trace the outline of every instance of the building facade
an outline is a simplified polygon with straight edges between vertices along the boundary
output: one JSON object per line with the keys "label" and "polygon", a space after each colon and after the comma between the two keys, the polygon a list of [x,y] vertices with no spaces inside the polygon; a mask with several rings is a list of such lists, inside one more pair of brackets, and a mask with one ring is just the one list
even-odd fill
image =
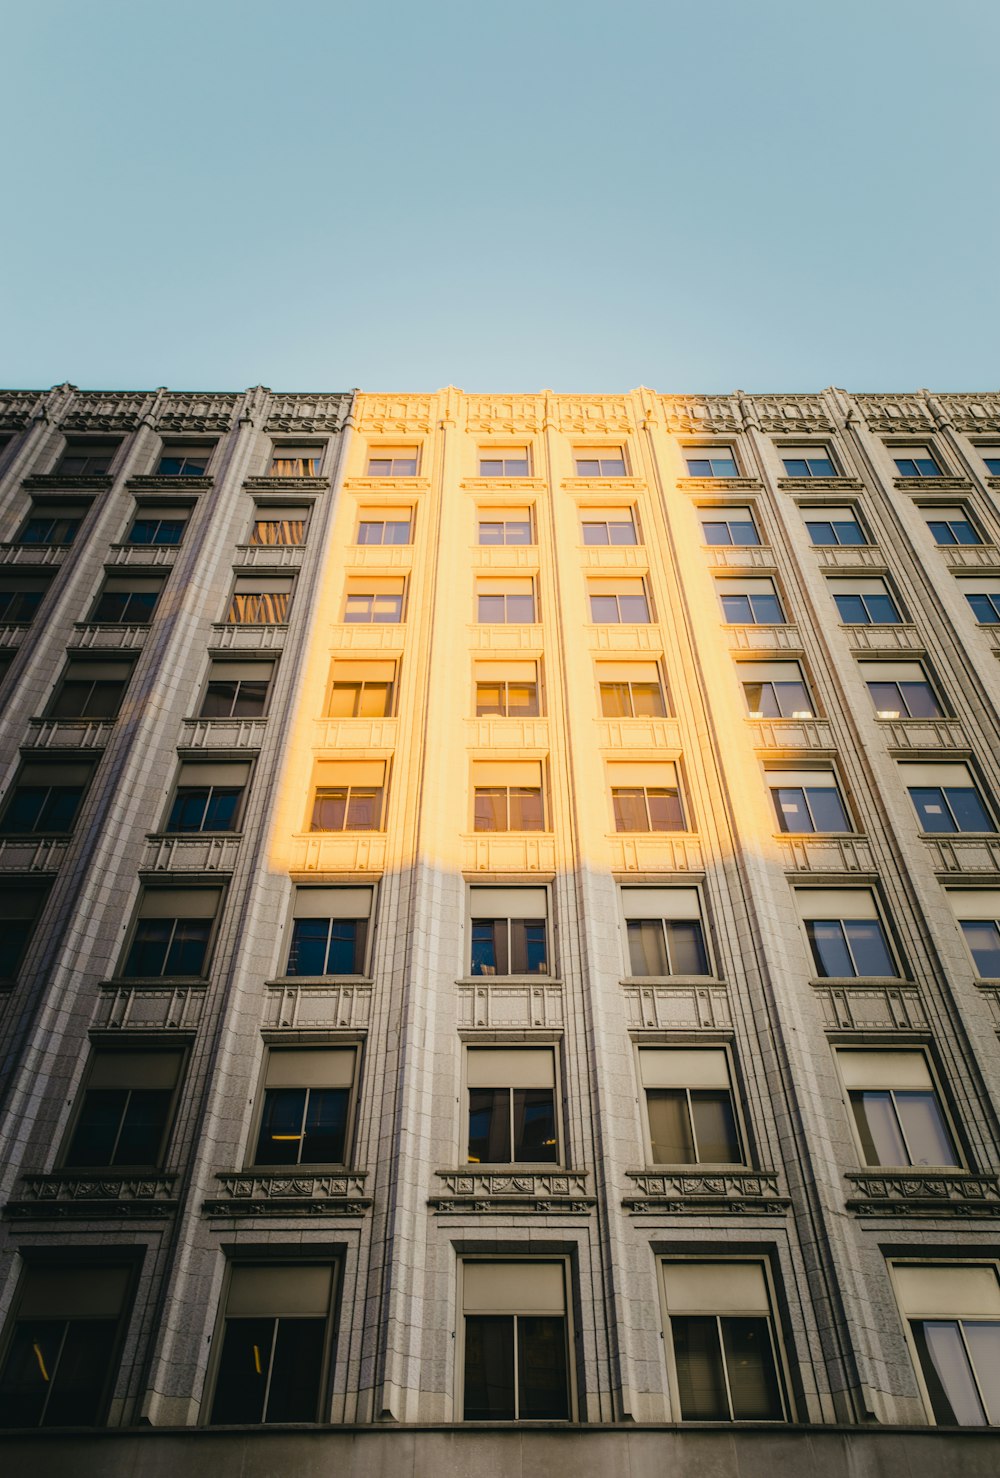
{"label": "building facade", "polygon": [[782,1461],[823,1475],[904,1472],[932,1460],[961,1475],[996,1468],[1000,1403],[1000,395],[606,395],[94,393],[66,387],[0,395],[1,1097],[0,1451],[54,1472],[131,1473],[160,1451],[224,1475],[278,1452],[285,1471],[556,1467],[747,1474]]}

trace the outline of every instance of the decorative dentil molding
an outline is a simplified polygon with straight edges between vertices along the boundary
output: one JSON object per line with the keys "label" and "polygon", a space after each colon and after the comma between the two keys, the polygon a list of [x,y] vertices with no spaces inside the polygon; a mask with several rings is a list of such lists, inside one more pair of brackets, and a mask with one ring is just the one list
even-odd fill
{"label": "decorative dentil molding", "polygon": [[300,1172],[263,1174],[252,1172],[223,1172],[217,1176],[218,1194],[203,1203],[203,1211],[209,1215],[242,1216],[274,1216],[332,1214],[360,1215],[371,1206],[371,1198],[365,1195],[366,1172],[304,1173]]}
{"label": "decorative dentil molding", "polygon": [[850,1189],[846,1207],[863,1215],[922,1216],[954,1215],[984,1217],[1000,1217],[1000,1183],[996,1176],[978,1176],[957,1172],[940,1172],[921,1170],[869,1170],[849,1171],[844,1175]]}
{"label": "decorative dentil molding", "polygon": [[444,1193],[429,1198],[429,1205],[438,1213],[498,1212],[588,1214],[596,1204],[596,1199],[589,1191],[589,1171],[526,1170],[499,1172],[483,1170],[438,1171],[437,1175],[444,1188]]}
{"label": "decorative dentil molding", "polygon": [[24,1175],[18,1187],[18,1195],[4,1207],[4,1215],[10,1219],[65,1218],[87,1218],[162,1217],[172,1214],[178,1204],[173,1194],[178,1176],[171,1174],[117,1174],[113,1172]]}
{"label": "decorative dentil molding", "polygon": [[670,1172],[644,1170],[625,1172],[635,1184],[636,1194],[625,1198],[623,1205],[633,1213],[682,1214],[723,1211],[759,1213],[782,1212],[790,1205],[789,1198],[780,1194],[777,1173],[734,1170],[714,1173]]}
{"label": "decorative dentil molding", "polygon": [[707,433],[711,434],[736,433],[743,429],[743,419],[737,398],[732,396],[665,395],[660,398],[667,429],[672,432],[686,434]]}

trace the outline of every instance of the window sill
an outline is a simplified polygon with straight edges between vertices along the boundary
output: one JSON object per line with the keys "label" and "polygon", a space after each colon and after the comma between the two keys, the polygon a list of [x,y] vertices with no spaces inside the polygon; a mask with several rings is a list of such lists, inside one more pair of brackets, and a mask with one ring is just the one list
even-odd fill
{"label": "window sill", "polygon": [[620,984],[625,987],[636,988],[663,986],[705,987],[710,986],[722,986],[726,983],[715,975],[680,975],[654,976],[620,976]]}
{"label": "window sill", "polygon": [[155,1171],[124,1171],[110,1167],[105,1169],[69,1170],[46,1174],[22,1176],[15,1198],[7,1203],[3,1213],[5,1218],[23,1220],[51,1217],[60,1219],[101,1218],[160,1219],[171,1215],[180,1204],[172,1195],[179,1176]]}
{"label": "window sill", "polygon": [[358,974],[333,974],[317,976],[298,974],[275,977],[264,982],[267,988],[294,988],[298,987],[355,986],[372,988],[374,984],[374,977]]}
{"label": "window sill", "polygon": [[596,1205],[596,1199],[589,1191],[589,1171],[532,1164],[466,1166],[457,1170],[437,1170],[435,1174],[443,1189],[429,1198],[429,1206],[437,1215],[479,1213],[588,1215]]}
{"label": "window sill", "polygon": [[207,490],[213,485],[213,475],[155,474],[136,475],[128,479],[126,486],[131,490],[141,491],[148,490],[195,493]]}
{"label": "window sill", "polygon": [[931,1217],[952,1215],[1000,1217],[1000,1180],[995,1176],[979,1176],[961,1168],[889,1167],[869,1167],[845,1172],[849,1193],[846,1203],[848,1209],[861,1215],[874,1215]]}
{"label": "window sill", "polygon": [[203,1202],[201,1211],[208,1216],[241,1217],[307,1216],[315,1220],[317,1213],[357,1216],[368,1210],[373,1202],[365,1193],[367,1172],[342,1169],[326,1170],[311,1165],[270,1169],[257,1169],[216,1173],[217,1191],[215,1196]]}
{"label": "window sill", "polygon": [[456,979],[456,985],[466,987],[480,987],[488,985],[509,986],[554,986],[561,987],[563,983],[561,977],[547,973],[535,972],[537,973],[485,974],[467,975]]}
{"label": "window sill", "polygon": [[780,1194],[778,1173],[755,1171],[746,1167],[689,1166],[680,1168],[652,1168],[625,1171],[627,1178],[635,1183],[636,1193],[624,1198],[622,1205],[632,1214],[687,1214],[727,1212],[784,1213],[791,1204],[789,1198]]}
{"label": "window sill", "polygon": [[822,977],[814,976],[808,982],[811,986],[824,989],[831,988],[841,989],[857,988],[881,990],[888,989],[905,989],[914,987],[914,982],[906,978],[898,976],[874,977],[863,976],[835,977],[826,976]]}
{"label": "window sill", "polygon": [[330,480],[325,476],[277,476],[268,474],[244,478],[243,488],[248,492],[265,491],[279,492],[287,489],[296,493],[309,492],[323,492],[329,488]]}

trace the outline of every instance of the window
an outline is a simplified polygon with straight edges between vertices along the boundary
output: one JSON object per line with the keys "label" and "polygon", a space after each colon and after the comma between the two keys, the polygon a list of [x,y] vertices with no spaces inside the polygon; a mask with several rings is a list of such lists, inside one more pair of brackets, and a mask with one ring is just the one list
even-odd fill
{"label": "window", "polygon": [[650,605],[643,577],[620,577],[615,580],[592,579],[588,581],[591,621],[596,624],[647,624],[651,621]]}
{"label": "window", "polygon": [[69,659],[61,680],[46,710],[46,717],[82,719],[106,719],[116,717],[133,669],[130,663]]}
{"label": "window", "polygon": [[327,1384],[327,1371],[332,1345],[331,1317],[336,1283],[335,1266],[298,1261],[294,1266],[277,1264],[237,1264],[232,1267],[222,1329],[215,1342],[220,1349],[209,1419],[212,1425],[242,1425],[317,1421],[321,1415],[320,1403]]}
{"label": "window", "polygon": [[536,618],[535,582],[531,576],[499,579],[479,578],[476,583],[477,607],[477,621],[481,624],[532,624]]}
{"label": "window", "polygon": [[216,443],[194,443],[165,441],[156,470],[156,476],[171,476],[201,477],[205,474]]}
{"label": "window", "polygon": [[624,477],[627,473],[624,451],[621,447],[577,447],[573,453],[576,476],[580,478],[595,478]]}
{"label": "window", "polygon": [[531,661],[506,661],[502,663],[484,661],[475,663],[476,716],[496,716],[516,718],[535,717],[541,713],[537,662]]}
{"label": "window", "polygon": [[990,625],[1000,624],[1000,578],[994,576],[977,579],[958,580],[959,589],[966,599],[978,623]]}
{"label": "window", "polygon": [[477,531],[478,545],[483,546],[530,546],[536,542],[533,527],[532,508],[528,506],[506,508],[492,507],[479,509]]}
{"label": "window", "polygon": [[288,619],[293,582],[290,578],[263,579],[259,577],[237,577],[226,617],[226,624],[264,625],[285,623]]}
{"label": "window", "polygon": [[473,761],[474,810],[474,831],[479,832],[544,831],[544,814],[541,761]]}
{"label": "window", "polygon": [[993,476],[1000,476],[1000,446],[979,446],[978,450],[989,473]]}
{"label": "window", "polygon": [[785,475],[791,478],[837,477],[837,470],[827,445],[813,446],[783,447],[781,453]]}
{"label": "window", "polygon": [[463,1265],[463,1352],[462,1413],[465,1421],[570,1420],[573,1414],[570,1368],[565,1264],[559,1261],[510,1260],[490,1262],[466,1259]]}
{"label": "window", "polygon": [[181,765],[174,797],[164,828],[167,833],[231,832],[236,830],[240,823],[245,791],[250,773],[250,764],[189,762]]}
{"label": "window", "polygon": [[692,1262],[666,1261],[661,1265],[672,1355],[672,1384],[682,1421],[784,1421],[788,1416],[764,1264],[750,1261],[714,1261]]}
{"label": "window", "polygon": [[897,471],[901,477],[918,478],[937,477],[941,475],[941,469],[928,446],[894,447],[892,453]]}
{"label": "window", "polygon": [[971,955],[979,978],[992,980],[1000,979],[1000,891],[980,889],[976,890],[948,890],[949,901],[954,911],[966,945]]}
{"label": "window", "polygon": [[343,620],[348,624],[398,624],[402,622],[405,587],[405,577],[378,577],[367,576],[348,579]]}
{"label": "window", "polygon": [[785,624],[785,616],[773,580],[766,578],[742,579],[738,580],[724,579],[715,580],[725,621],[730,624],[746,625],[753,624]]}
{"label": "window", "polygon": [[11,980],[16,977],[36,922],[45,904],[49,885],[19,880],[6,882],[0,896],[0,979]]}
{"label": "window", "polygon": [[126,978],[149,978],[165,976],[204,977],[214,922],[221,904],[222,893],[220,888],[149,888],[143,893],[130,944],[126,952],[122,975]]}
{"label": "window", "polygon": [[386,446],[370,449],[367,467],[367,475],[371,477],[416,477],[418,466],[418,448],[414,446]]}
{"label": "window", "polygon": [[616,832],[670,832],[687,830],[682,804],[676,765],[672,763],[640,762],[636,763],[609,763],[608,768]]}
{"label": "window", "polygon": [[327,716],[337,718],[369,718],[386,717],[392,714],[396,668],[395,661],[352,661],[339,659],[334,662]]}
{"label": "window", "polygon": [[869,540],[854,508],[849,506],[808,511],[804,520],[813,545],[822,547],[835,546],[864,546],[869,544]]}
{"label": "window", "polygon": [[901,764],[900,770],[921,824],[921,829],[926,833],[994,832],[996,828],[970,772],[964,764]]}
{"label": "window", "polygon": [[884,624],[899,624],[902,618],[885,580],[879,578],[837,579],[828,580],[842,623],[851,625]]}
{"label": "window", "polygon": [[93,1055],[67,1150],[61,1163],[67,1167],[160,1168],[163,1163],[166,1140],[184,1056],[182,1049],[120,1051],[97,1049]]}
{"label": "window", "polygon": [[176,546],[181,543],[191,510],[186,506],[176,506],[139,504],[137,508],[135,517],[126,537],[126,543],[135,546]]}
{"label": "window", "polygon": [[142,625],[151,622],[158,600],[163,589],[164,580],[153,577],[140,577],[133,575],[110,576],[106,579],[89,618],[93,623]]}
{"label": "window", "polygon": [[319,475],[324,449],[322,444],[308,444],[274,443],[268,476],[277,477],[314,477]]}
{"label": "window", "polygon": [[888,719],[942,717],[944,711],[931,685],[923,666],[918,662],[861,662],[860,668],[879,718]]}
{"label": "window", "polygon": [[27,625],[32,621],[49,587],[49,576],[5,575],[0,578],[0,622],[7,624]]}
{"label": "window", "polygon": [[598,662],[596,666],[602,716],[612,718],[642,718],[667,716],[668,709],[658,664],[654,662]]}
{"label": "window", "polygon": [[25,1269],[0,1378],[0,1427],[95,1427],[105,1420],[116,1363],[121,1325],[132,1283],[131,1268],[93,1263],[78,1265],[40,1263]]}
{"label": "window", "polygon": [[836,1054],[853,1117],[855,1129],[864,1163],[870,1166],[952,1167],[961,1164],[923,1051],[887,1050],[838,1050]]}
{"label": "window", "polygon": [[960,506],[925,508],[923,512],[929,529],[936,544],[942,547],[958,545],[969,546],[982,544],[983,540],[965,508]]}
{"label": "window", "polygon": [[305,541],[305,533],[310,511],[308,505],[297,506],[291,505],[274,506],[258,505],[255,510],[254,518],[248,539],[251,546],[301,546]]}
{"label": "window", "polygon": [[70,832],[73,826],[84,794],[93,776],[96,762],[59,762],[29,760],[23,763],[14,781],[0,820],[0,834],[19,835]]}
{"label": "window", "polygon": [[86,511],[78,505],[52,506],[35,504],[15,542],[26,545],[67,546],[73,543]]}
{"label": "window", "polygon": [[638,545],[639,540],[633,507],[581,508],[581,532],[583,544],[587,546],[626,545]]}
{"label": "window", "polygon": [[708,976],[710,971],[697,889],[680,887],[654,888],[628,887],[622,889],[623,909],[626,923],[630,976],[635,977]]}
{"label": "window", "polygon": [[870,889],[850,889],[801,889],[796,892],[817,976],[825,978],[888,978],[899,975],[879,916],[875,898]]}
{"label": "window", "polygon": [[269,689],[275,666],[274,662],[231,662],[217,659],[210,664],[207,684],[199,716],[205,718],[242,718],[262,716],[266,711]]}
{"label": "window", "polygon": [[356,541],[358,545],[399,545],[406,546],[412,544],[412,530],[413,510],[407,506],[393,509],[373,508],[361,508],[359,515],[359,521]]}
{"label": "window", "polygon": [[849,833],[853,828],[838,787],[836,776],[832,770],[817,769],[795,770],[767,769],[766,780],[771,794],[779,831],[794,834],[822,833],[826,834]]}
{"label": "window", "polygon": [[355,761],[318,761],[315,770],[316,780],[308,829],[313,832],[378,831],[382,829],[383,807],[385,784],[385,760],[359,760]]}
{"label": "window", "polygon": [[752,510],[745,506],[703,508],[699,511],[705,544],[712,546],[733,546],[740,547],[759,546],[761,541]]}
{"label": "window", "polygon": [[810,718],[814,716],[815,708],[800,666],[795,662],[769,662],[759,663],[739,662],[737,668],[743,687],[749,718]]}
{"label": "window", "polygon": [[495,477],[526,477],[530,475],[530,462],[528,449],[524,447],[510,447],[506,448],[479,448],[479,476],[484,478]]}
{"label": "window", "polygon": [[252,1162],[255,1166],[344,1165],[347,1161],[350,1116],[357,1063],[357,1048],[350,1046],[303,1049],[270,1049],[267,1056],[263,1102]]}
{"label": "window", "polygon": [[547,894],[544,888],[518,887],[472,887],[470,898],[471,924],[471,950],[470,973],[474,976],[502,976],[550,973],[547,933]]}
{"label": "window", "polygon": [[1000,1425],[1000,1291],[995,1264],[968,1263],[957,1265],[933,1264],[895,1264],[892,1277],[907,1327],[924,1401],[935,1423],[968,1427]]}
{"label": "window", "polygon": [[739,476],[739,471],[732,448],[728,446],[718,446],[704,447],[688,447],[684,453],[689,477],[726,478]]}
{"label": "window", "polygon": [[108,474],[120,445],[119,441],[75,440],[71,439],[67,443],[66,447],[55,470],[57,475],[74,476],[95,476]]}
{"label": "window", "polygon": [[296,890],[293,911],[292,935],[286,970],[287,976],[363,976],[365,971],[367,936],[372,907],[372,889],[367,887],[303,887]]}
{"label": "window", "polygon": [[499,1164],[521,1163],[558,1164],[560,1159],[556,1121],[554,1056],[552,1048],[468,1048],[467,1053],[467,1079],[469,1098],[468,1163]]}
{"label": "window", "polygon": [[650,1163],[659,1165],[738,1164],[743,1162],[726,1050],[719,1048],[639,1048],[640,1077],[646,1101]]}

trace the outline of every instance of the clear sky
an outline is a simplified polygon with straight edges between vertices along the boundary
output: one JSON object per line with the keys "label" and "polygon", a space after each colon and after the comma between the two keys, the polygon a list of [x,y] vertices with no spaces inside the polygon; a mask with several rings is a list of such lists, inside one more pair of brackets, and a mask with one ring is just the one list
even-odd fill
{"label": "clear sky", "polygon": [[643,383],[664,391],[986,388],[998,385],[998,81],[1000,6],[996,0],[658,0],[423,0],[289,0],[1,0],[3,141],[0,219],[0,384],[44,387],[67,379],[83,387],[362,389],[624,390]]}

